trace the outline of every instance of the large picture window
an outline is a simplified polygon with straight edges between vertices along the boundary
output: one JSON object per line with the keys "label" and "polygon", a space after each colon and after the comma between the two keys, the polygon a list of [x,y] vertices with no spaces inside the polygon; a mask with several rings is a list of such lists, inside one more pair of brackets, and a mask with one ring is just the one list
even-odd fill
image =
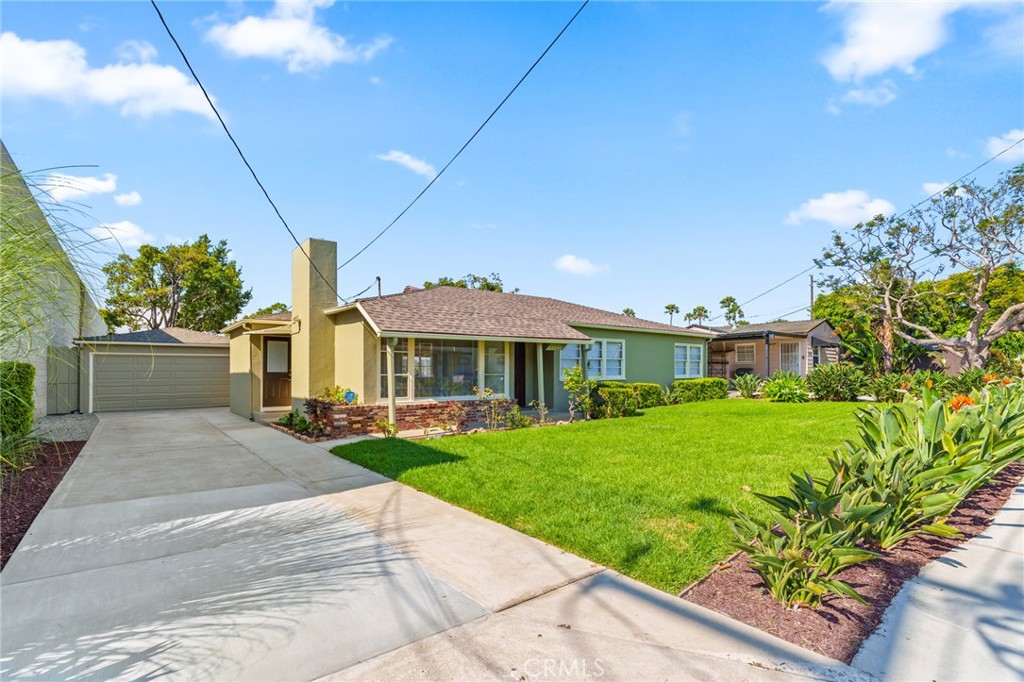
{"label": "large picture window", "polygon": [[579,344],[573,343],[568,343],[562,350],[560,354],[559,379],[564,375],[564,371],[580,364],[581,358],[581,348]]}
{"label": "large picture window", "polygon": [[434,398],[472,395],[474,387],[480,385],[477,376],[477,341],[425,340],[415,340],[413,353],[416,372],[414,382],[415,398]]}
{"label": "large picture window", "polygon": [[[403,338],[396,341],[394,354],[395,380],[395,398],[404,400],[463,398],[474,397],[474,388],[490,388],[495,395],[506,395],[510,394],[508,344],[503,341],[489,341],[449,339],[411,339]],[[380,400],[388,399],[386,345],[383,339],[380,346]]]}
{"label": "large picture window", "polygon": [[674,350],[675,378],[679,379],[690,378],[698,378],[703,376],[704,367],[703,356],[704,348],[702,345],[680,344],[675,344]]}

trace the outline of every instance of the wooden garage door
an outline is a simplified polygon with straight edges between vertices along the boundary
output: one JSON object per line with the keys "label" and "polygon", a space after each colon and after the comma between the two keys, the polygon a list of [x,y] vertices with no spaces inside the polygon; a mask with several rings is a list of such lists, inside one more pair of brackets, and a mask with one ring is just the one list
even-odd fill
{"label": "wooden garage door", "polygon": [[223,356],[153,355],[138,355],[96,354],[93,358],[93,409],[98,412],[103,411],[227,406],[229,402],[229,360],[226,352]]}

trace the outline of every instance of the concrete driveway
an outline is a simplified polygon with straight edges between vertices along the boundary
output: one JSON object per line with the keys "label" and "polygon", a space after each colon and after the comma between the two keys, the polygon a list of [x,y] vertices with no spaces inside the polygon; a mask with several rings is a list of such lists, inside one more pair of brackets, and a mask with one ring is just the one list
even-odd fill
{"label": "concrete driveway", "polygon": [[855,679],[856,671],[638,583],[592,563],[420,493],[277,432],[218,410],[103,414],[92,438],[0,576],[0,675],[8,679],[119,679],[310,680],[327,676],[340,679],[572,679],[813,678]]}

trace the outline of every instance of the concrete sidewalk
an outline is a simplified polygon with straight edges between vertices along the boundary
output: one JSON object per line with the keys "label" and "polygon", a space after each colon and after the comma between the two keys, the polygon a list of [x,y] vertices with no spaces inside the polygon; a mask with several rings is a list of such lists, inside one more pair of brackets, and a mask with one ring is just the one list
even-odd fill
{"label": "concrete sidewalk", "polygon": [[327,677],[342,679],[648,679],[867,679],[862,673],[604,569],[600,566],[396,483],[281,433],[218,410],[102,414],[95,433],[0,576],[0,676],[9,679],[127,679],[306,680]]}
{"label": "concrete sidewalk", "polygon": [[918,576],[904,585],[886,612],[880,627],[865,642],[852,664],[855,668],[884,680],[1024,680],[1024,485],[1020,485],[986,531],[924,567]]}

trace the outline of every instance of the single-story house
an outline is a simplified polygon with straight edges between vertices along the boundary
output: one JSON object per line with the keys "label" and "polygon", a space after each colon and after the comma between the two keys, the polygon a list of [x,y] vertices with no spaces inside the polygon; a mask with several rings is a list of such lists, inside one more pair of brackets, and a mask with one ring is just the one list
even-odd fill
{"label": "single-story house", "polygon": [[752,373],[766,378],[778,370],[792,371],[804,377],[816,365],[838,362],[840,345],[834,329],[825,319],[799,320],[746,325],[716,334],[709,345],[709,375],[730,379],[740,374]]}
{"label": "single-story house", "polygon": [[561,381],[562,369],[579,364],[589,378],[625,382],[653,382],[668,386],[676,379],[706,377],[708,332],[644,320],[550,298],[448,287],[407,288],[400,293],[364,298],[340,305],[336,298],[336,243],[312,238],[295,251],[292,260],[292,310],[287,313],[241,319],[222,330],[230,338],[231,411],[249,418],[277,408],[301,410],[306,399],[334,385],[357,393],[359,403],[388,405],[390,418],[420,404],[475,400],[474,387],[512,398],[525,407],[536,400],[559,412],[568,408],[568,397]]}
{"label": "single-story house", "polygon": [[77,398],[82,412],[183,408],[220,407],[229,405],[229,345],[226,336],[180,328],[167,328],[78,338],[74,342],[80,352],[80,366],[75,384],[79,394]]}
{"label": "single-story house", "polygon": [[107,326],[100,316],[96,305],[60,238],[32,193],[4,144],[0,140],[0,170],[3,185],[0,200],[4,219],[5,239],[19,239],[28,244],[32,252],[19,267],[25,274],[17,293],[5,291],[4,296],[9,298],[0,335],[0,359],[27,362],[35,367],[34,403],[36,416],[71,413],[80,410],[78,383],[80,360],[78,349],[72,343],[76,337],[106,333]]}

